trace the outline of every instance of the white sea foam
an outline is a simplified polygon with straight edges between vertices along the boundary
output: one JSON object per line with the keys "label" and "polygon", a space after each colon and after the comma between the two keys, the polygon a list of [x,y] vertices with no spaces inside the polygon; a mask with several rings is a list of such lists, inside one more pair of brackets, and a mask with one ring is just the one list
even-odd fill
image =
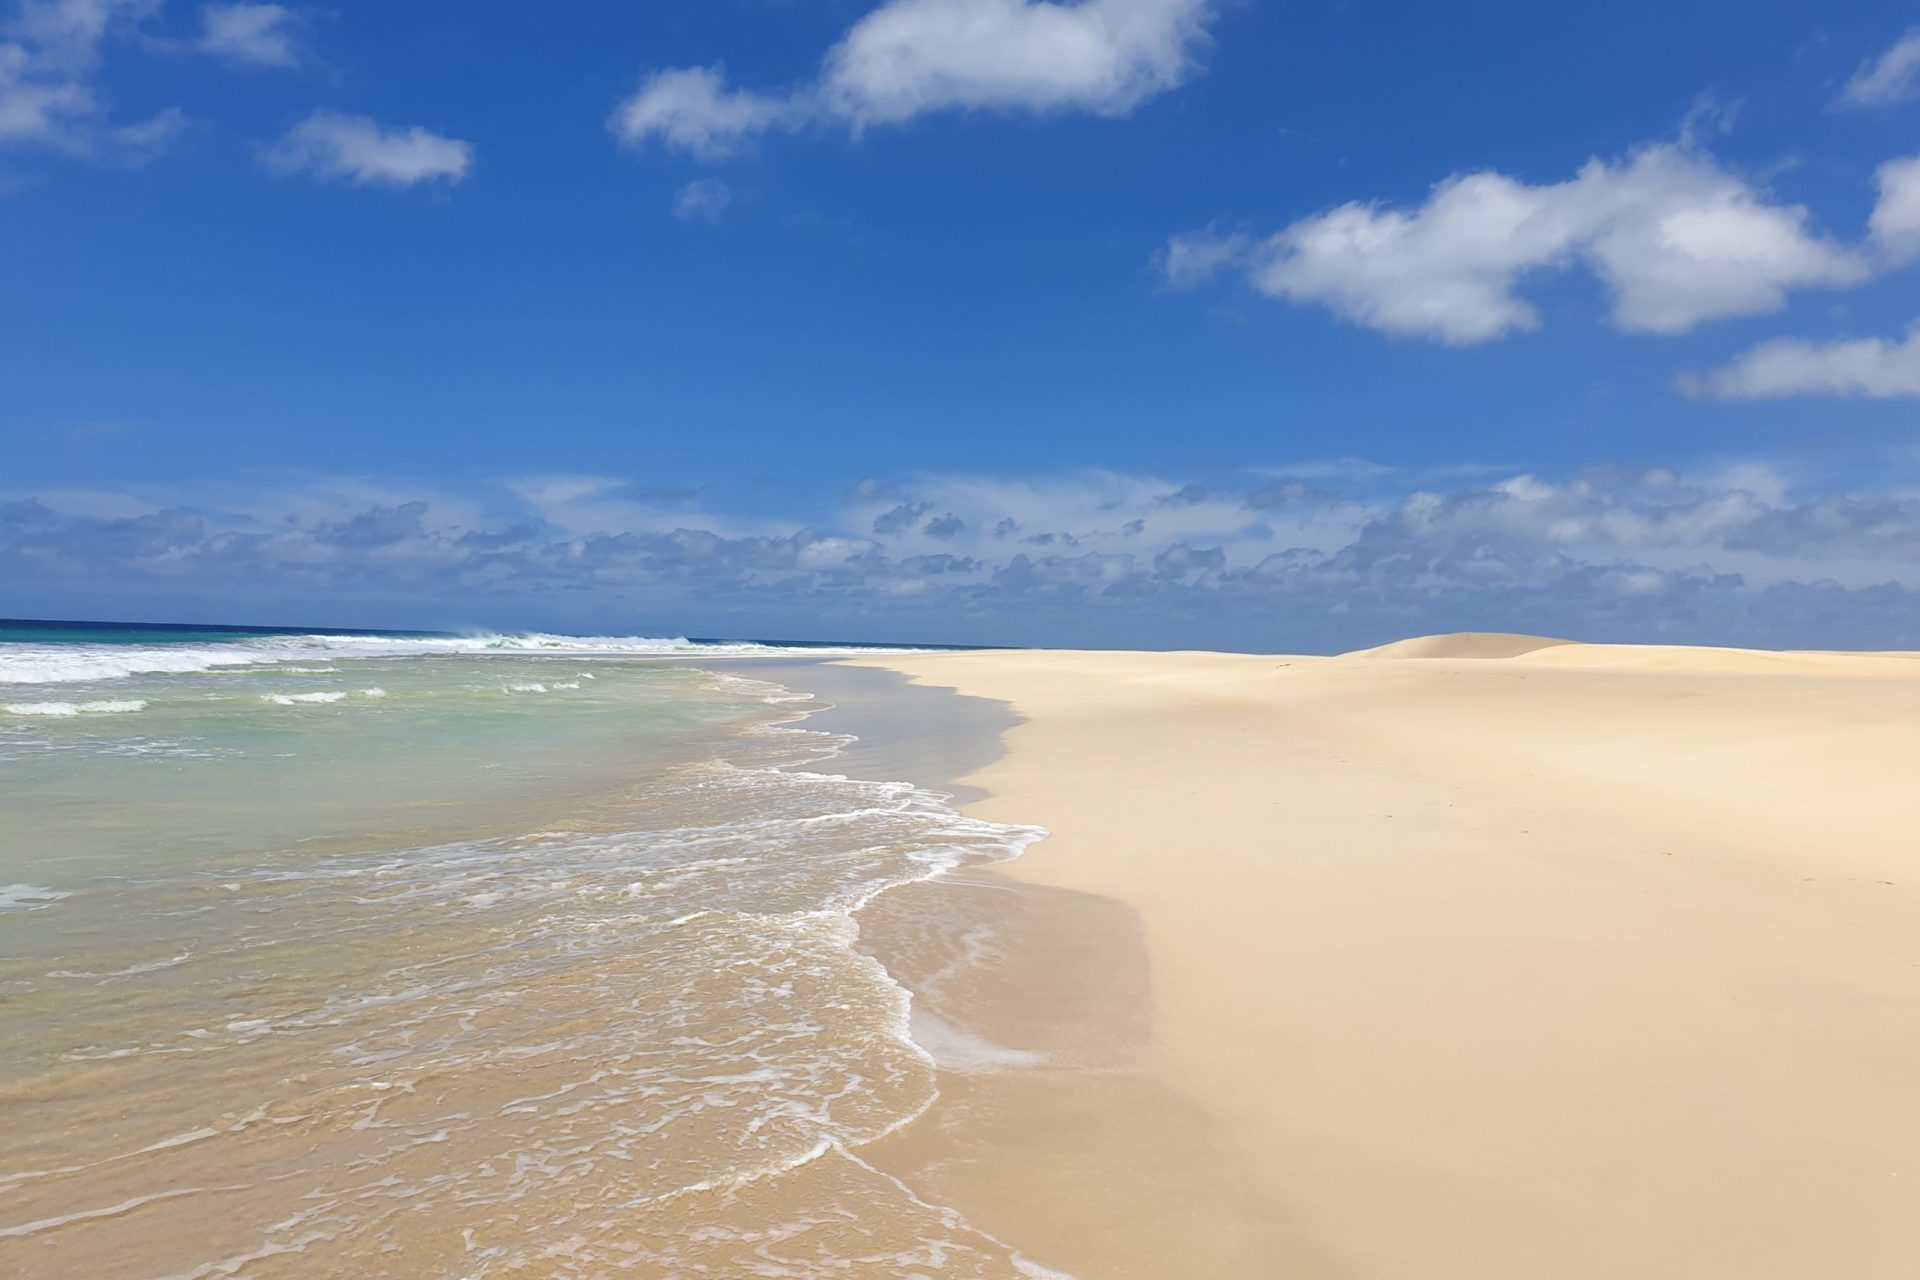
{"label": "white sea foam", "polygon": [[994,1044],[964,1028],[940,1018],[916,1005],[911,1017],[911,1037],[943,1070],[976,1074],[1033,1066],[1045,1061],[1046,1055],[1035,1051],[1015,1049]]}
{"label": "white sea foam", "polygon": [[816,700],[813,694],[790,689],[779,684],[724,671],[710,672],[705,673],[709,685],[717,691],[730,695],[738,695],[772,705],[812,702]]}
{"label": "white sea foam", "polygon": [[48,906],[57,901],[70,896],[70,894],[45,887],[21,883],[0,885],[0,913],[35,909]]}
{"label": "white sea foam", "polygon": [[10,714],[28,716],[70,717],[85,714],[127,713],[141,711],[148,705],[145,700],[126,699],[122,700],[96,700],[76,703],[63,701],[5,704],[3,709]]}
{"label": "white sea foam", "polygon": [[262,695],[263,700],[280,705],[289,706],[300,704],[329,704],[339,702],[347,696],[343,691],[317,691],[297,694],[274,694]]}
{"label": "white sea foam", "polygon": [[608,636],[576,637],[541,633],[419,637],[316,634],[260,637],[207,644],[0,644],[0,684],[55,684],[112,680],[146,674],[190,674],[228,668],[355,658],[452,655],[653,656],[831,655],[864,652],[906,652],[873,646],[816,647],[771,645],[754,642],[700,642],[681,637]]}
{"label": "white sea foam", "polygon": [[56,970],[49,972],[48,977],[75,979],[108,979],[140,975],[172,968],[184,963],[191,957],[192,952],[184,952],[164,960],[134,964],[118,970],[93,972],[89,971]]}

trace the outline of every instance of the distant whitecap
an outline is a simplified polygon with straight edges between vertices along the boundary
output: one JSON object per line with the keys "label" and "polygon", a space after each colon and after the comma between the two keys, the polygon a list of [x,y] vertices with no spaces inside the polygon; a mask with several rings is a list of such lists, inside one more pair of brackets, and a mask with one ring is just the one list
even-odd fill
{"label": "distant whitecap", "polygon": [[47,702],[4,704],[4,710],[13,715],[67,717],[88,714],[128,713],[142,711],[148,705],[145,700],[126,699],[122,700],[100,700],[80,702],[51,701]]}

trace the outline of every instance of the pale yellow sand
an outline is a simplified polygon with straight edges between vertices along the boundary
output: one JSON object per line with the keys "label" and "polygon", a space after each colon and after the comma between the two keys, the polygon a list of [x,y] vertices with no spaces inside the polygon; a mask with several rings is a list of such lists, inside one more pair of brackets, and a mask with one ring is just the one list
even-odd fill
{"label": "pale yellow sand", "polygon": [[[1270,1243],[1273,1276],[1488,1280],[1913,1280],[1920,1272],[1920,661],[1909,655],[1833,655],[1575,645],[1500,636],[1419,641],[1343,658],[1005,652],[870,659],[924,681],[1010,702],[1029,721],[1009,734],[1007,756],[970,780],[990,790],[982,816],[1049,825],[1055,835],[1010,869],[1019,879],[1108,897],[1138,913],[1146,945],[1149,1082],[1200,1116],[1248,1184],[1244,1198],[1148,1225],[1137,1199],[1109,1215],[1136,1264],[1094,1263],[1106,1273],[1179,1276],[1181,1232],[1220,1233],[1222,1215],[1256,1216],[1244,1238]],[[1020,1187],[1047,1159],[1015,1137],[973,1155],[983,1186]],[[1100,1219],[1081,1202],[1101,1189],[1054,1186],[1061,1225]],[[1063,1265],[1102,1252],[1020,1241]]]}

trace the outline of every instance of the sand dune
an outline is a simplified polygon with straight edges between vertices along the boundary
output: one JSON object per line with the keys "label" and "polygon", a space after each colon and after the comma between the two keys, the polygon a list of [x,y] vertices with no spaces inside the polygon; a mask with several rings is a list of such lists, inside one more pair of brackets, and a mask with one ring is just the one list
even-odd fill
{"label": "sand dune", "polygon": [[1455,632],[1411,638],[1340,655],[1347,658],[1384,659],[1503,659],[1519,656],[1571,643],[1560,639],[1521,634],[1489,632]]}
{"label": "sand dune", "polygon": [[[1152,1081],[1209,1121],[1221,1161],[1243,1173],[1231,1216],[1256,1263],[1223,1273],[1373,1280],[1906,1280],[1920,1273],[1920,668],[1912,657],[1564,644],[1523,637],[1438,637],[1384,649],[1428,661],[1149,654],[1005,653],[891,657],[878,661],[921,680],[1011,702],[1027,721],[1008,735],[1008,755],[970,780],[990,790],[982,816],[1047,824],[1056,834],[1011,869],[1016,878],[1108,898],[1137,912],[1150,972]],[[1186,1182],[1153,1190],[1151,1172],[1105,1190],[1108,1217],[1130,1225],[1124,1260],[1084,1239],[1042,1253],[1083,1275],[1177,1276],[1196,1223],[1220,1236],[1219,1216],[1155,1215]],[[1007,1206],[1059,1196],[1017,1137],[973,1154]],[[1135,1132],[1140,1117],[1115,1100],[1112,1126]],[[1091,1086],[1074,1094],[1086,1112],[1104,1095]]]}
{"label": "sand dune", "polygon": [[1920,654],[1901,652],[1784,651],[1652,644],[1593,644],[1514,633],[1458,632],[1417,637],[1340,655],[1341,659],[1411,659],[1498,660],[1564,667],[1611,668],[1645,671],[1690,671],[1705,674],[1789,674],[1798,672],[1843,676],[1901,676],[1908,673],[1898,665],[1920,662]]}

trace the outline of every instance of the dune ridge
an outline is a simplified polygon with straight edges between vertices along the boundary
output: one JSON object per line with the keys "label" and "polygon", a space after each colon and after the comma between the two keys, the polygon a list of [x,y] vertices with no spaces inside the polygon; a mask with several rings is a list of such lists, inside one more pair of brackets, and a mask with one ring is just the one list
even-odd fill
{"label": "dune ridge", "polygon": [[1555,638],[1515,633],[1483,632],[1454,632],[1414,637],[1340,655],[1347,659],[1427,659],[1444,658],[1483,660],[1512,658],[1575,642]]}

